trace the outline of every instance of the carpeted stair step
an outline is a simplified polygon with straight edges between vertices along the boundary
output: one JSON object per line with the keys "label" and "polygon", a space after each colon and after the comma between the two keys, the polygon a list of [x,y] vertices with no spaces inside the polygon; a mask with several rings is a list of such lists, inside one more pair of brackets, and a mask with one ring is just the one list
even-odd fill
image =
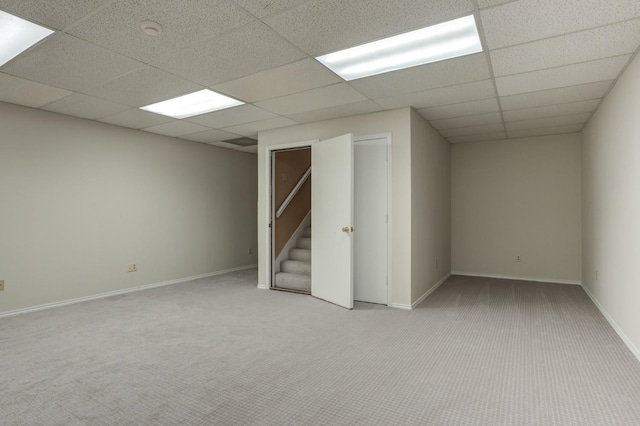
{"label": "carpeted stair step", "polygon": [[294,260],[286,260],[281,262],[281,271],[283,272],[299,274],[310,275],[311,273],[311,262],[300,261]]}
{"label": "carpeted stair step", "polygon": [[278,272],[280,273],[276,273],[275,278],[276,287],[288,289],[301,291],[310,292],[311,288],[311,275],[306,275],[283,272]]}
{"label": "carpeted stair step", "polygon": [[300,237],[302,238],[298,238],[296,248],[311,250],[311,238],[309,237]]}
{"label": "carpeted stair step", "polygon": [[305,227],[303,231],[303,237],[311,237],[311,227]]}
{"label": "carpeted stair step", "polygon": [[308,262],[312,261],[311,260],[311,250],[303,249],[296,248],[289,251],[289,259],[292,260]]}

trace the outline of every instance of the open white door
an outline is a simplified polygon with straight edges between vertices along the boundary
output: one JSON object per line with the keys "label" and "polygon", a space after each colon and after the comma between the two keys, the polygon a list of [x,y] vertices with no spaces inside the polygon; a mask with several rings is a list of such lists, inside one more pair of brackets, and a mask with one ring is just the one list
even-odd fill
{"label": "open white door", "polygon": [[312,266],[311,295],[349,309],[353,309],[353,240],[352,236],[353,216],[353,166],[354,162],[353,147],[353,135],[349,134],[317,142],[312,145],[312,254]]}

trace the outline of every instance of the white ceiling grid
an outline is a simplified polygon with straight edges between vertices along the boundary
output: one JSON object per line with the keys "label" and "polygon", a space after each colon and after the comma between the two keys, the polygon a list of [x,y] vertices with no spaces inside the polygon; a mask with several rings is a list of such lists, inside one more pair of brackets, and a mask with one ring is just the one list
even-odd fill
{"label": "white ceiling grid", "polygon": [[[397,108],[413,107],[452,144],[580,131],[640,47],[640,0],[627,0],[375,0],[194,0],[187,2],[155,0],[0,0],[0,9],[54,29],[58,32],[0,68],[0,101],[8,102],[232,149],[252,151],[256,149],[223,142],[244,136],[255,138],[259,131],[297,124]],[[315,56],[472,14],[476,17],[484,49],[482,53],[346,82],[316,61]],[[142,111],[138,107],[206,88],[243,100],[247,105],[180,120]],[[149,19],[159,22],[164,30],[155,38],[142,32],[138,22]]]}

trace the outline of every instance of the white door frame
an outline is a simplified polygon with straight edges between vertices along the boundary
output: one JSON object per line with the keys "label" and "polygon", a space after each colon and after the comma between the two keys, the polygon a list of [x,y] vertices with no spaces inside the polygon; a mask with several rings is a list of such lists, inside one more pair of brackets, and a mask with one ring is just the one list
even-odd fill
{"label": "white door frame", "polygon": [[[361,141],[380,139],[387,139],[387,195],[387,213],[388,217],[387,230],[387,306],[392,306],[392,225],[392,179],[392,160],[391,156],[392,138],[392,134],[390,133],[385,133],[370,135],[354,137],[354,143]],[[354,233],[354,237],[357,238],[357,228]]]}

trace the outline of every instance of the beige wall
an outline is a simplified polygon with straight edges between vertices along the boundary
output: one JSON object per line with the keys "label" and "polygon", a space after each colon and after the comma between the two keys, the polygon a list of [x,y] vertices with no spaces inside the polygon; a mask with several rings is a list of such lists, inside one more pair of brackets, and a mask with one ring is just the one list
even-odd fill
{"label": "beige wall", "polygon": [[446,141],[416,112],[412,110],[411,119],[411,166],[412,194],[411,207],[412,227],[411,231],[412,303],[417,301],[451,271],[451,225],[450,144]]}
{"label": "beige wall", "polygon": [[259,287],[267,288],[269,283],[268,270],[269,257],[265,255],[268,233],[266,181],[266,146],[321,139],[325,139],[348,133],[361,136],[385,133],[391,133],[392,143],[391,149],[392,169],[392,276],[392,303],[405,306],[411,305],[411,140],[410,123],[411,109],[396,110],[318,122],[259,132],[258,167],[259,193],[258,209],[259,231],[258,235],[259,259]]}
{"label": "beige wall", "polygon": [[[579,133],[468,144],[452,145],[452,272],[513,277],[576,283],[581,282],[581,144]],[[521,256],[521,262],[515,261],[517,255]]]}
{"label": "beige wall", "polygon": [[636,57],[617,83],[583,131],[583,281],[585,286],[636,354],[640,359],[640,126],[640,57]]}
{"label": "beige wall", "polygon": [[[6,290],[0,293],[0,312],[4,312],[239,267],[256,263],[256,155],[238,152],[7,104],[0,102],[0,279],[6,279]],[[138,273],[126,273],[128,263],[138,264]],[[248,255],[248,247],[254,248],[254,255]]]}

